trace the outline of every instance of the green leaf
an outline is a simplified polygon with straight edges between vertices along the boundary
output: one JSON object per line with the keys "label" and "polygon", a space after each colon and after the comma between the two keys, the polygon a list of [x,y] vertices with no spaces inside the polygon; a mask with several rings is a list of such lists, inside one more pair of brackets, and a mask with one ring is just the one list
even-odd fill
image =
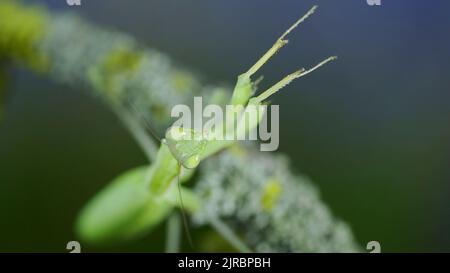
{"label": "green leaf", "polygon": [[6,88],[8,77],[7,78],[6,64],[5,62],[1,60],[2,59],[0,55],[0,120],[1,122],[3,117],[4,112],[6,96]]}
{"label": "green leaf", "polygon": [[180,174],[180,166],[178,162],[169,149],[166,144],[161,144],[160,148],[157,154],[155,162],[153,164],[154,171],[148,176],[150,181],[150,189],[151,193],[157,196],[161,196],[165,194],[172,184],[176,176]]}
{"label": "green leaf", "polygon": [[121,175],[95,196],[82,210],[77,221],[76,228],[81,239],[89,243],[98,244],[106,244],[115,243],[131,239],[151,230],[166,218],[174,207],[166,202],[151,195],[146,182],[146,176],[154,170],[144,167],[140,167],[128,171]]}
{"label": "green leaf", "polygon": [[[191,213],[195,213],[200,207],[201,206],[201,202],[197,195],[191,190],[185,187],[180,187],[180,191],[179,192],[177,187],[172,187],[167,193],[164,197],[165,201],[170,204],[185,210]],[[181,192],[181,197],[183,201],[183,208],[180,198],[180,194]]]}

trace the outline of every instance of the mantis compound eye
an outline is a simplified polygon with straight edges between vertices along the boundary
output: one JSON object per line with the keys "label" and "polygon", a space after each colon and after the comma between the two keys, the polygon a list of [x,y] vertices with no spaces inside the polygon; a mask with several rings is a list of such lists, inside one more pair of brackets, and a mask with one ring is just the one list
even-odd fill
{"label": "mantis compound eye", "polygon": [[179,163],[184,167],[188,169],[192,169],[198,166],[200,162],[200,157],[205,149],[207,142],[207,140],[202,131],[175,126],[173,126],[167,130],[165,137],[165,142],[168,146],[172,154]]}
{"label": "mantis compound eye", "polygon": [[185,160],[183,165],[185,168],[192,169],[196,167],[197,167],[200,162],[200,158],[198,154],[190,157]]}

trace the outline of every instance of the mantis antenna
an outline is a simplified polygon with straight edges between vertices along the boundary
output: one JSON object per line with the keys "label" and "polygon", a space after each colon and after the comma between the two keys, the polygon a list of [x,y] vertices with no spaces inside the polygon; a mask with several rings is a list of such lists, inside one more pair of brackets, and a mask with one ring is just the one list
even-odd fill
{"label": "mantis antenna", "polygon": [[[191,247],[192,248],[194,249],[194,245],[193,242],[188,226],[187,218],[184,209],[184,204],[183,202],[181,190],[180,173],[179,173],[177,177],[177,184],[180,201],[181,209],[180,211],[183,219],[183,223],[186,234],[186,236]],[[181,164],[179,164],[179,168],[181,169]]]}
{"label": "mantis antenna", "polygon": [[133,110],[143,122],[145,126],[149,131],[152,136],[160,142],[161,142],[161,138],[156,131],[152,126],[150,122],[142,112],[130,98],[128,98],[128,101],[130,105]]}

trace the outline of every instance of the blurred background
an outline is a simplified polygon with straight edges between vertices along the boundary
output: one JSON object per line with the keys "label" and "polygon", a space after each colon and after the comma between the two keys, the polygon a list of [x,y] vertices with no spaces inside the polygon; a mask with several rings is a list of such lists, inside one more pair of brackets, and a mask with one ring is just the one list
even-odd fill
{"label": "blurred background", "polygon": [[[286,28],[314,4],[319,4],[319,11],[289,37],[291,42],[260,72],[266,76],[261,87],[267,87],[288,73],[300,67],[313,65],[329,55],[338,54],[339,60],[294,83],[273,98],[272,103],[280,105],[280,151],[289,155],[295,171],[307,175],[320,187],[323,199],[336,215],[349,223],[362,246],[373,240],[380,241],[383,252],[450,252],[450,100],[449,53],[450,2],[445,0],[424,1],[414,0],[382,1],[382,6],[369,6],[365,0],[351,1],[189,0],[142,1],[136,0],[82,0],[82,7],[69,7],[64,0],[26,1],[41,4],[56,12],[69,12],[77,14],[99,25],[129,33],[145,45],[167,53],[177,62],[201,74],[208,83],[233,83],[238,75],[249,67],[274,41]],[[84,91],[57,84],[48,79],[20,69],[11,68],[6,107],[0,127],[0,251],[46,251],[65,252],[66,242],[74,240],[73,223],[78,212],[85,202],[119,173],[146,162],[144,155],[108,108]],[[81,251],[163,251],[164,227],[149,236],[133,243],[106,249],[86,248]]]}

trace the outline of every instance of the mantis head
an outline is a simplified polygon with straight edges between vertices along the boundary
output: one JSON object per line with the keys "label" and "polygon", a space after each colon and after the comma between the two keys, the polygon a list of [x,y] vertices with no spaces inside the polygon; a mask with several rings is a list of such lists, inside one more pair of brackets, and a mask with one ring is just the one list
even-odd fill
{"label": "mantis head", "polygon": [[205,149],[207,144],[207,140],[204,132],[188,128],[186,128],[175,126],[171,126],[166,132],[165,139],[164,141],[167,145],[172,154],[179,163],[184,167],[188,169],[192,169],[198,166],[202,154]]}

